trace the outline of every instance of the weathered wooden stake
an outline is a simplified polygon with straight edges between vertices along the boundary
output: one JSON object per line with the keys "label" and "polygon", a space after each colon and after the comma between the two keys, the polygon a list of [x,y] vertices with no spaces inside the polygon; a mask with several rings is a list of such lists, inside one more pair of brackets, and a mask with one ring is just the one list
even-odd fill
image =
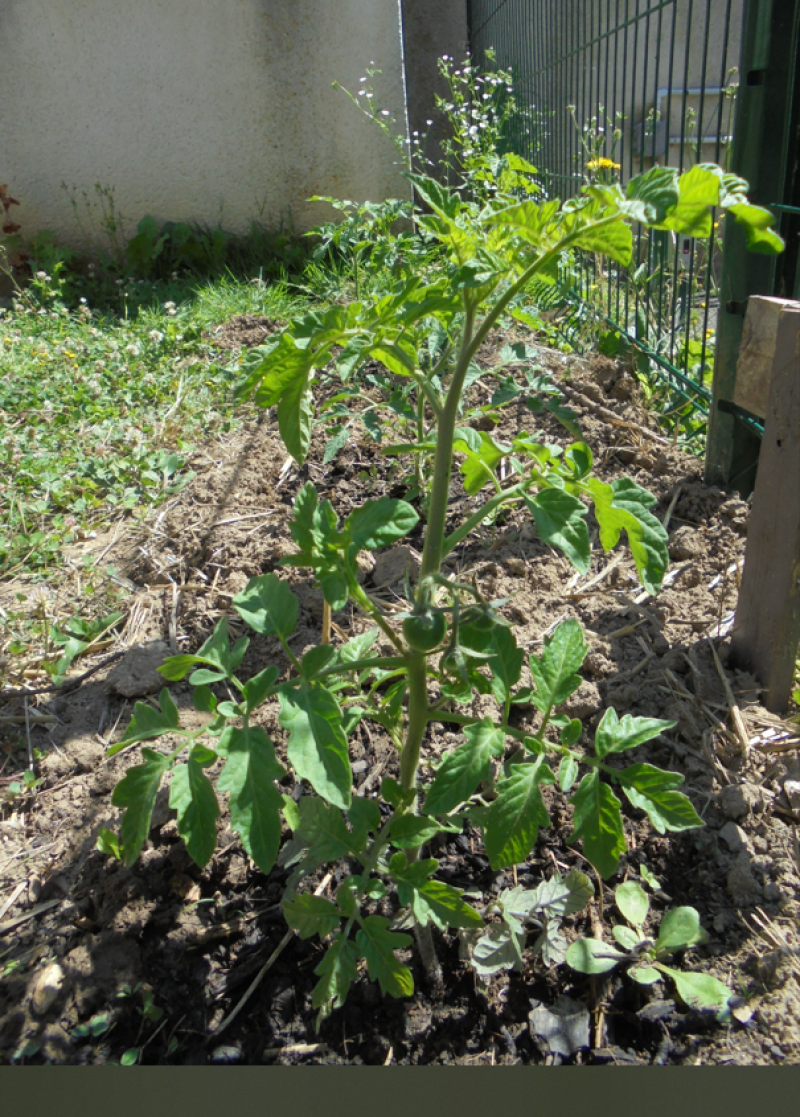
{"label": "weathered wooden stake", "polygon": [[777,315],[773,305],[765,316],[763,307],[754,307],[762,322],[774,321],[774,346],[763,439],[748,530],[745,564],[732,638],[732,662],[754,672],[766,689],[765,704],[770,711],[781,713],[786,710],[791,691],[794,668],[800,642],[800,303],[751,295],[748,308],[759,303],[781,303]]}

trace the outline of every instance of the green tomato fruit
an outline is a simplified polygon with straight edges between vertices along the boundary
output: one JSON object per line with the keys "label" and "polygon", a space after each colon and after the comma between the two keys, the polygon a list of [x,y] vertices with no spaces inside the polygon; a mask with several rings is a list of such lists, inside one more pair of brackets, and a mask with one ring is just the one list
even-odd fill
{"label": "green tomato fruit", "polygon": [[441,643],[447,633],[447,622],[442,612],[427,611],[422,613],[415,613],[405,619],[402,626],[404,638],[412,650],[423,653],[431,652]]}

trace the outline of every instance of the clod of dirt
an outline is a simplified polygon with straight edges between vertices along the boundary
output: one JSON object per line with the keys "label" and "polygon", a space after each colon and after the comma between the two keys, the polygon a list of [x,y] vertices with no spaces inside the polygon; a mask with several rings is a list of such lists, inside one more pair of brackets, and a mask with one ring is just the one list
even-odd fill
{"label": "clod of dirt", "polygon": [[727,786],[720,792],[718,800],[720,808],[725,816],[730,819],[737,820],[744,817],[752,810],[759,810],[763,805],[762,789],[756,785],[744,782],[742,784]]}
{"label": "clod of dirt", "polygon": [[762,896],[762,888],[753,874],[750,856],[746,850],[742,850],[738,855],[734,865],[727,875],[726,882],[728,891],[735,905],[740,907],[744,907],[761,902]]}
{"label": "clod of dirt", "polygon": [[748,839],[744,830],[734,822],[730,820],[720,829],[719,837],[727,846],[730,851],[734,853],[738,853],[743,850],[750,850],[752,853],[752,846]]}
{"label": "clod of dirt", "polygon": [[90,942],[81,944],[67,954],[64,961],[67,973],[71,979],[76,1009],[81,1018],[88,1014],[111,996],[122,991],[123,985],[133,986],[138,979],[141,963],[139,947],[129,938],[112,933],[101,934]]}
{"label": "clod of dirt", "polygon": [[532,1010],[529,1015],[529,1026],[531,1035],[537,1039],[553,1054],[569,1057],[581,1049],[588,1048],[590,1044],[589,1031],[590,1015],[586,1005],[565,995],[559,995],[551,1010],[536,1000],[531,1000]]}
{"label": "clod of dirt", "polygon": [[415,577],[418,569],[418,561],[412,549],[406,546],[398,546],[384,552],[377,557],[372,574],[372,581],[376,588],[402,583],[407,572],[411,578]]}
{"label": "clod of dirt", "polygon": [[129,698],[141,697],[160,691],[166,683],[157,670],[171,653],[169,648],[162,640],[156,640],[144,645],[131,648],[110,674],[107,681],[108,689]]}
{"label": "clod of dirt", "polygon": [[243,347],[253,347],[262,344],[271,333],[278,328],[278,324],[265,316],[253,314],[244,314],[235,316],[203,335],[205,340],[209,341],[218,349],[234,350]]}
{"label": "clod of dirt", "polygon": [[53,963],[45,968],[36,981],[31,998],[31,1006],[33,1013],[39,1016],[45,1015],[50,1009],[58,997],[62,989],[65,975],[60,965]]}
{"label": "clod of dirt", "polygon": [[669,557],[674,561],[683,561],[697,557],[701,550],[701,544],[697,536],[697,530],[685,524],[676,530],[669,542],[668,549]]}

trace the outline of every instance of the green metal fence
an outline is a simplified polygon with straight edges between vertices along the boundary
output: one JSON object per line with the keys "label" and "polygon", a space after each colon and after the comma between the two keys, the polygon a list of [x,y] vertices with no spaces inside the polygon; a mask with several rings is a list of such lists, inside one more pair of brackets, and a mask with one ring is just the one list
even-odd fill
{"label": "green metal fence", "polygon": [[[508,137],[510,146],[537,166],[549,196],[571,197],[585,181],[626,180],[657,163],[685,170],[697,162],[728,163],[737,89],[744,0],[470,0],[468,7],[473,62],[485,67],[487,48],[495,51],[497,67],[512,70],[517,100],[530,110]],[[719,304],[722,228],[707,242],[639,229],[633,266],[626,271],[585,255],[562,274],[561,298],[567,309],[564,321],[574,340],[605,331],[604,346],[630,345],[640,366],[657,375],[666,387],[664,409],[685,413],[684,431],[700,427],[711,402],[711,380]]]}

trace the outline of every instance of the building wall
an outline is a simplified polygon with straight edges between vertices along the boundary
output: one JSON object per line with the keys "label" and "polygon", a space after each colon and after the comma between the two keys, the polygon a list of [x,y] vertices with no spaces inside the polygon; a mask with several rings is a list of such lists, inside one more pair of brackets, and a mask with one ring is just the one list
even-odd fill
{"label": "building wall", "polygon": [[[331,89],[333,80],[354,91],[371,60],[384,72],[377,81],[376,100],[406,129],[399,0],[144,0],[122,5],[116,0],[0,0],[0,102],[3,114],[0,178],[22,205],[13,212],[27,236],[47,227],[64,243],[81,244],[90,213],[82,194],[96,201],[94,183],[113,190],[116,208],[127,220],[126,234],[146,212],[161,220],[193,220],[244,233],[253,217],[272,225],[290,217],[300,230],[328,217],[324,206],[306,201],[314,193],[361,200],[408,192],[395,164],[397,156],[390,142],[354,108],[343,92]],[[78,206],[73,206],[61,183],[65,183]]]}

